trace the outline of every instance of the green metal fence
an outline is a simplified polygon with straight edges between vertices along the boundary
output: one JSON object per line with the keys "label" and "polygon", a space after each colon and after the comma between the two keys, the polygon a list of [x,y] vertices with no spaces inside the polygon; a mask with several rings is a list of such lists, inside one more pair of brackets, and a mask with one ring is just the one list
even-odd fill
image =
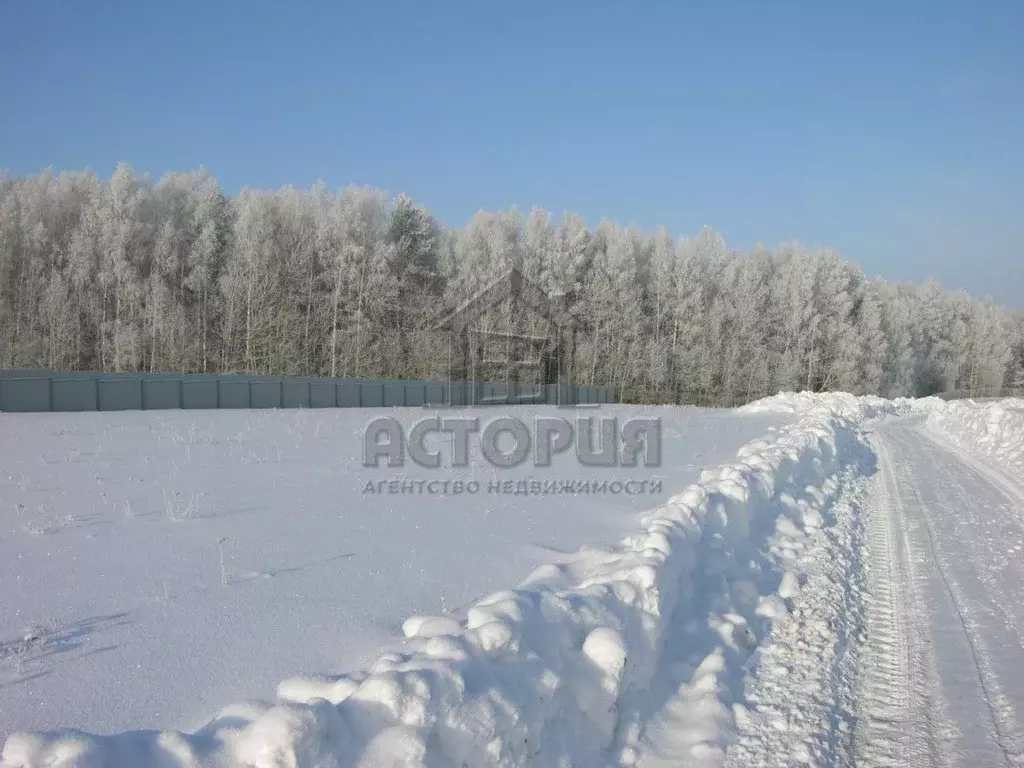
{"label": "green metal fence", "polygon": [[979,387],[972,389],[965,389],[955,390],[938,393],[935,396],[944,400],[971,399],[980,400],[1012,398],[1024,398],[1024,388],[988,387]]}
{"label": "green metal fence", "polygon": [[529,385],[492,382],[440,382],[405,380],[326,379],[302,377],[277,377],[234,374],[106,373],[0,369],[0,411],[20,412],[243,408],[294,408],[454,406],[528,404],[584,405],[616,402],[613,386]]}

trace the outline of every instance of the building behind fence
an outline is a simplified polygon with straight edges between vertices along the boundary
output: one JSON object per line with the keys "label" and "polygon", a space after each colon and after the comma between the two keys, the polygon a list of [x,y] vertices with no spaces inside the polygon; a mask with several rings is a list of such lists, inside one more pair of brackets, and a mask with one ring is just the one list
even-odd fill
{"label": "building behind fence", "polygon": [[0,411],[19,412],[245,408],[308,408],[416,406],[437,407],[510,404],[587,405],[616,402],[613,386],[569,386],[562,384],[528,384],[492,382],[441,382],[402,380],[368,380],[217,374],[55,372],[44,370],[0,370]]}

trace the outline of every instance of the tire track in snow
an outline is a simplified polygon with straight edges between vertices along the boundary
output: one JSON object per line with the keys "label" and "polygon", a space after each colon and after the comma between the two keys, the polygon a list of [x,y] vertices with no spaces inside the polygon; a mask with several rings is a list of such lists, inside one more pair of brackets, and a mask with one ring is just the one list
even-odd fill
{"label": "tire track in snow", "polygon": [[[987,550],[983,553],[957,539],[956,554],[964,558],[969,568],[957,570],[948,552],[951,537],[937,535],[926,511],[930,506],[915,483],[907,486],[922,514],[931,552],[969,646],[999,747],[1008,766],[1024,766],[1024,740],[1017,708],[1007,694],[998,669],[1000,660],[993,656],[993,648],[1016,650],[1013,666],[1018,666],[1024,654],[1024,643],[1002,587],[996,582],[983,560],[991,558],[992,552]],[[1007,487],[999,474],[984,470],[958,450],[948,450],[945,445],[927,438],[922,430],[914,429],[919,440],[916,444],[926,453],[932,467],[954,459],[961,473],[943,473],[943,480],[947,503],[953,502],[966,511],[978,494],[971,493],[964,481],[966,473],[974,475],[979,485],[994,489],[1009,503],[1007,509],[1012,510],[1018,497]],[[974,579],[982,589],[972,598],[966,591]],[[1005,630],[999,638],[999,625]],[[990,513],[999,507],[989,506]]]}
{"label": "tire track in snow", "polygon": [[912,594],[913,572],[905,521],[890,457],[883,442],[876,435],[872,441],[878,459],[879,471],[875,479],[875,500],[868,510],[868,557],[867,646],[861,653],[861,671],[858,682],[858,725],[855,737],[857,763],[881,766],[926,766],[933,763],[935,737],[928,714],[914,701],[928,676],[921,673],[924,660],[920,640],[916,633],[915,601]]}
{"label": "tire track in snow", "polygon": [[[906,592],[912,608],[909,636],[919,638],[924,677],[912,691],[911,711],[920,712],[929,728],[929,748],[924,752],[929,765],[1024,766],[1024,736],[1018,716],[1023,678],[1021,637],[998,577],[1020,585],[1021,574],[1016,566],[993,571],[991,563],[1007,545],[1007,537],[1022,536],[1015,518],[1013,497],[986,474],[921,434],[910,420],[879,425],[876,441],[880,467],[881,505],[892,509],[891,522],[903,533],[909,566]],[[885,753],[883,742],[870,748]],[[870,743],[867,729],[863,730],[864,744]]]}
{"label": "tire track in snow", "polygon": [[[940,435],[920,427],[917,431],[930,443],[930,455],[939,461],[948,458],[947,454],[951,453],[962,461],[984,481],[989,481],[1001,491],[1008,502],[1009,515],[989,518],[986,523],[1002,528],[995,534],[1003,542],[1018,541],[1018,546],[1024,548],[1024,492],[1014,488],[1000,473],[980,465],[956,446],[942,440]],[[984,559],[979,558],[977,550],[971,549],[964,552],[973,566],[976,575],[985,585],[988,597],[1004,625],[1013,636],[1016,646],[1024,653],[1024,633],[1020,630],[1024,622],[1024,608],[1007,593],[1007,588],[1013,593],[1024,592],[1024,581],[1017,574],[1004,569],[997,569],[993,572],[993,552],[986,550]],[[957,503],[967,509],[974,500],[974,496],[964,484],[952,478],[946,478],[954,483]],[[1004,575],[1004,579],[1013,583],[1004,586],[996,575]],[[1018,557],[1020,550],[1015,548]]]}
{"label": "tire track in snow", "polygon": [[[917,503],[916,507],[922,511],[924,529],[931,561],[946,593],[944,597],[949,601],[948,609],[959,623],[959,627],[973,666],[973,673],[980,688],[980,697],[991,725],[992,733],[1001,752],[1006,765],[1012,764],[1007,754],[1004,735],[1000,727],[1000,718],[993,703],[993,697],[1000,696],[1001,692],[993,676],[984,671],[986,655],[976,635],[976,623],[968,620],[963,596],[944,568],[932,527],[924,510],[925,504],[916,486],[911,482],[907,487],[909,493]],[[961,731],[961,738],[967,735]]]}

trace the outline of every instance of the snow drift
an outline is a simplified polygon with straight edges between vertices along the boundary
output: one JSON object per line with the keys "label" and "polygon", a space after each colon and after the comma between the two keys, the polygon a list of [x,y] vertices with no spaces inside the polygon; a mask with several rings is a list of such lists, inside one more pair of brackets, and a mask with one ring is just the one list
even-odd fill
{"label": "snow drift", "polygon": [[890,415],[905,415],[943,402],[934,398],[917,399],[907,398],[888,399],[872,395],[858,396],[843,392],[823,393],[805,392],[800,393],[784,392],[752,402],[737,409],[741,413],[783,413],[800,414],[824,407],[849,420],[858,421]]}
{"label": "snow drift", "polygon": [[702,661],[691,671],[690,691],[708,705],[692,709],[700,727],[688,729],[690,753],[720,751],[735,721],[721,693],[723,672],[741,668],[770,634],[774,617],[786,613],[800,580],[785,566],[822,527],[822,512],[839,492],[839,477],[868,453],[856,430],[858,420],[910,408],[904,403],[842,395],[783,395],[750,405],[748,409],[788,409],[800,417],[787,426],[742,448],[735,461],[703,473],[701,480],[645,516],[641,529],[612,549],[581,551],[569,564],[541,566],[517,589],[498,592],[475,603],[463,617],[412,617],[403,627],[408,638],[401,652],[387,653],[361,673],[336,677],[309,675],[282,681],[276,703],[250,702],[227,707],[195,733],[137,731],[102,737],[74,731],[11,734],[2,751],[3,766],[154,766],[239,765],[266,768],[273,766],[384,766],[601,765],[610,759],[630,764],[643,755],[644,720],[653,707],[648,698],[668,656],[677,657],[689,642]]}
{"label": "snow drift", "polygon": [[928,427],[939,432],[948,440],[961,449],[969,453],[992,460],[1005,472],[1019,481],[1024,475],[1024,399],[1007,399],[982,403],[969,400],[942,402],[931,409],[927,422]]}

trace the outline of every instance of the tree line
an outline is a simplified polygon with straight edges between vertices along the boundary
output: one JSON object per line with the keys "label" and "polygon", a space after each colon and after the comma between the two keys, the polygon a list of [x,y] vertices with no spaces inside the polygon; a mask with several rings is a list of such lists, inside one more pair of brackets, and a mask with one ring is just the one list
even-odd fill
{"label": "tree line", "polygon": [[[574,383],[615,385],[623,401],[731,405],[783,390],[838,390],[894,396],[1024,385],[1024,317],[1019,313],[928,281],[922,285],[896,284],[869,276],[833,251],[790,243],[739,254],[708,227],[692,238],[673,238],[663,227],[652,234],[604,220],[592,228],[575,213],[556,219],[542,209],[478,212],[464,229],[448,228],[403,194],[392,198],[375,189],[351,186],[333,194],[323,185],[267,191],[247,189],[230,198],[206,170],[167,174],[155,183],[121,163],[108,182],[87,171],[0,179],[0,367],[68,370],[214,372],[377,378],[443,378],[449,370],[449,340],[432,329],[444,314],[512,266],[549,293],[565,296],[578,329]],[[501,316],[505,331],[530,334],[535,319],[510,313]]]}

